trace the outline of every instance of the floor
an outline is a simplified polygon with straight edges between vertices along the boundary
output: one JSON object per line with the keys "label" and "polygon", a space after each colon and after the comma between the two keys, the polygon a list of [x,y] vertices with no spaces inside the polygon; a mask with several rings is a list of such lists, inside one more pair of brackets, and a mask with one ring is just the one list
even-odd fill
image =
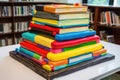
{"label": "floor", "polygon": [[100,80],[120,80],[120,73],[116,73],[114,74],[113,74],[103,79]]}

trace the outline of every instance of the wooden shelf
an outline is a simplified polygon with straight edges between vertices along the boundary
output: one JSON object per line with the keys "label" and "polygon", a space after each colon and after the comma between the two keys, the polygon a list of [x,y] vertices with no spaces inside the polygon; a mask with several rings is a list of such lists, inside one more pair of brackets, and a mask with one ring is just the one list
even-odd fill
{"label": "wooden shelf", "polygon": [[32,20],[32,15],[28,15],[26,16],[14,16],[14,22],[26,22],[24,21],[30,22],[28,21]]}
{"label": "wooden shelf", "polygon": [[16,35],[26,32],[27,31],[22,31],[18,32],[15,32],[15,36]]}
{"label": "wooden shelf", "polygon": [[100,21],[100,16],[101,12],[103,12],[104,10],[104,12],[108,11],[112,11],[116,13],[118,15],[120,15],[120,6],[105,6],[91,5],[83,4],[86,5],[87,5],[90,10],[90,11],[94,13],[93,19],[94,21],[93,20],[94,23],[89,25],[94,26],[94,28],[96,31],[98,35],[100,35],[100,31],[103,30],[104,30],[108,33],[106,34],[114,35],[115,41],[115,43],[120,44],[120,35],[119,37],[120,33],[120,26],[114,26],[116,25],[113,26],[101,24],[99,23]]}
{"label": "wooden shelf", "polygon": [[13,3],[11,2],[4,1],[0,1],[0,6],[12,6]]}
{"label": "wooden shelf", "polygon": [[11,33],[0,33],[0,37],[4,37],[9,35],[9,36],[14,34],[10,32]]}
{"label": "wooden shelf", "polygon": [[4,16],[6,17],[0,17],[0,23],[10,23],[12,21],[12,17],[11,16],[9,17]]}
{"label": "wooden shelf", "polygon": [[120,29],[120,26],[111,26],[100,24],[99,23],[98,27],[103,27],[108,28],[119,29]]}
{"label": "wooden shelf", "polygon": [[16,37],[21,36],[21,35],[23,32],[27,32],[25,31],[15,32],[15,28],[16,28],[14,24],[14,23],[19,22],[28,22],[32,20],[32,15],[27,15],[23,16],[25,15],[21,16],[14,16],[14,11],[15,13],[14,8],[16,6],[28,6],[32,5],[45,4],[53,4],[53,2],[10,2],[0,1],[0,6],[4,6],[2,7],[6,6],[10,6],[11,12],[10,10],[11,16],[0,17],[0,23],[11,23],[12,28],[11,26],[12,32],[10,33],[0,33],[0,39],[9,38],[9,37],[12,38],[12,43],[15,44],[16,42],[15,41]]}

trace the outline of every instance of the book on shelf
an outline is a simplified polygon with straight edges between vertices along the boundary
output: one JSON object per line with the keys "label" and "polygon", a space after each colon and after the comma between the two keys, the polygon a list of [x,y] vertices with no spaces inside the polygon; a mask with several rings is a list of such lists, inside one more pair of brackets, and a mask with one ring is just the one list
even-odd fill
{"label": "book on shelf", "polygon": [[0,40],[0,47],[10,45],[14,44],[12,42],[12,37],[2,37]]}
{"label": "book on shelf", "polygon": [[54,4],[52,5],[37,5],[36,8],[37,11],[44,11],[52,13],[64,13],[77,12],[87,12],[88,7],[87,6],[77,5],[78,6],[74,5],[64,5]]}
{"label": "book on shelf", "polygon": [[100,31],[100,39],[102,40],[106,40],[106,35],[107,35],[105,30],[101,30],[103,31]]}
{"label": "book on shelf", "polygon": [[22,40],[22,37],[15,37],[15,44],[19,44]]}
{"label": "book on shelf", "polygon": [[13,11],[14,16],[27,16],[32,15],[34,8],[35,8],[34,5],[29,5],[31,6],[15,6],[13,7],[14,9],[14,13]]}
{"label": "book on shelf", "polygon": [[6,42],[4,38],[3,38],[1,39],[0,40],[0,47],[5,46],[6,46]]}
{"label": "book on shelf", "polygon": [[12,38],[7,38],[7,45],[12,45],[13,43],[12,42]]}
{"label": "book on shelf", "polygon": [[114,35],[107,35],[106,38],[108,42],[114,43],[115,42],[114,37]]}
{"label": "book on shelf", "polygon": [[115,42],[114,35],[108,35],[105,30],[101,31],[100,32],[100,39],[108,42],[114,43]]}
{"label": "book on shelf", "polygon": [[0,6],[0,17],[11,16],[11,7],[9,6]]}
{"label": "book on shelf", "polygon": [[106,11],[105,13],[106,23],[108,25],[112,25],[111,20],[111,18],[110,11]]}
{"label": "book on shelf", "polygon": [[94,12],[90,12],[90,23],[93,23],[94,21]]}
{"label": "book on shelf", "polygon": [[89,18],[89,13],[88,12],[84,13],[74,13],[60,14],[56,14],[43,11],[37,11],[34,15],[34,17],[42,18],[51,19],[60,20],[73,19],[78,19],[85,18]]}
{"label": "book on shelf", "polygon": [[11,23],[0,23],[0,33],[11,33],[12,31],[11,27],[12,27]]}
{"label": "book on shelf", "polygon": [[103,11],[102,13],[101,11],[100,18],[100,24],[108,25],[113,26],[111,25],[120,26],[120,16],[116,13],[113,11]]}
{"label": "book on shelf", "polygon": [[17,22],[15,23],[14,24],[14,31],[16,32],[27,31],[28,29],[28,24],[30,23],[26,22]]}

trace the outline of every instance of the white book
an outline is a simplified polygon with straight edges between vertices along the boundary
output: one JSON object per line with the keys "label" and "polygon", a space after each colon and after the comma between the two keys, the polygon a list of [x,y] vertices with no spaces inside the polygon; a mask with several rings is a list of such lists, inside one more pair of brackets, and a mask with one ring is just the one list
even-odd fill
{"label": "white book", "polygon": [[3,28],[3,33],[8,33],[9,32],[9,28],[7,27],[9,27],[8,23],[5,23],[3,24],[4,28],[3,26],[4,30]]}
{"label": "white book", "polygon": [[6,42],[5,39],[2,39],[2,46],[6,46]]}
{"label": "white book", "polygon": [[9,38],[7,39],[8,45],[12,45],[12,38]]}
{"label": "white book", "polygon": [[86,54],[78,56],[71,58],[68,59],[68,62],[69,64],[79,61],[77,62],[81,61],[89,59],[87,58],[92,58],[92,53],[88,53],[90,54]]}

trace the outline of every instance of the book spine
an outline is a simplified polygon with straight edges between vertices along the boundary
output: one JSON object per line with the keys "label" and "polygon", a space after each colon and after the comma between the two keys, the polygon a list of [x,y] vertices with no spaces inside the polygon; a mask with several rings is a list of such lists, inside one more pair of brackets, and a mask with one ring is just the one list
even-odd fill
{"label": "book spine", "polygon": [[36,15],[35,13],[34,16],[35,17],[41,18],[52,19],[59,20],[59,15],[58,14],[54,14],[45,12],[37,11]]}
{"label": "book spine", "polygon": [[44,6],[44,11],[53,13],[57,13],[56,12],[55,8],[52,8],[48,6]]}
{"label": "book spine", "polygon": [[0,17],[11,16],[11,7],[9,6],[0,6]]}
{"label": "book spine", "polygon": [[59,30],[59,28],[55,28],[48,26],[46,26],[39,24],[30,23],[30,27],[32,28],[36,28],[50,32],[54,32],[53,36],[54,34],[55,36],[58,32],[59,33],[60,28]]}
{"label": "book spine", "polygon": [[56,36],[52,34],[54,34],[55,33],[48,31],[42,30],[37,28],[33,28],[29,31],[31,32],[40,33],[52,36]]}
{"label": "book spine", "polygon": [[20,42],[20,44],[22,47],[32,51],[42,56],[46,57],[48,53],[49,52],[38,47],[33,45],[26,42]]}
{"label": "book spine", "polygon": [[14,31],[17,32],[27,31],[28,29],[28,22],[16,22],[15,24],[14,22],[14,27],[15,27]]}

